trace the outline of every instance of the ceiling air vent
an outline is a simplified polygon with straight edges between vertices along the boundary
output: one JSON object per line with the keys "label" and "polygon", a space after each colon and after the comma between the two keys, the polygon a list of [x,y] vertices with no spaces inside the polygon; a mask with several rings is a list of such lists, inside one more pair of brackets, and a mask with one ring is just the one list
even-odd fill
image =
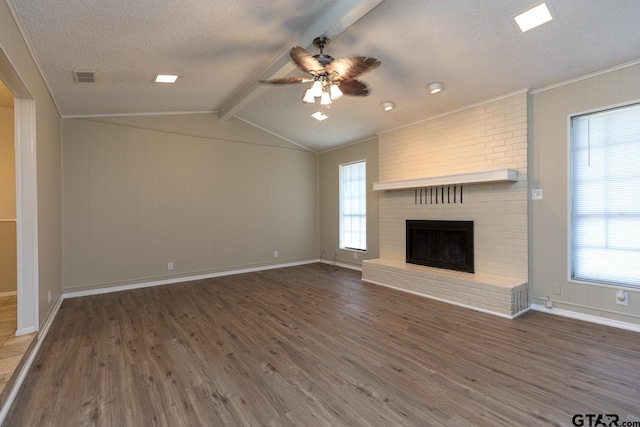
{"label": "ceiling air vent", "polygon": [[75,82],[78,83],[94,83],[95,81],[95,72],[89,72],[85,71],[85,72],[74,71],[73,73]]}

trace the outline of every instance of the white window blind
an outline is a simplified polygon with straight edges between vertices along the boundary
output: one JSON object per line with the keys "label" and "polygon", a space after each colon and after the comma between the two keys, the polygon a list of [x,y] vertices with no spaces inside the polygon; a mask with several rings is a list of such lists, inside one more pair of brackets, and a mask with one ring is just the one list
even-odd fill
{"label": "white window blind", "polygon": [[571,231],[572,278],[578,280],[640,287],[640,103],[629,106],[577,116],[571,118]]}
{"label": "white window blind", "polygon": [[366,160],[352,163],[340,165],[339,170],[340,178],[339,182],[340,188],[340,247],[344,249],[366,250]]}

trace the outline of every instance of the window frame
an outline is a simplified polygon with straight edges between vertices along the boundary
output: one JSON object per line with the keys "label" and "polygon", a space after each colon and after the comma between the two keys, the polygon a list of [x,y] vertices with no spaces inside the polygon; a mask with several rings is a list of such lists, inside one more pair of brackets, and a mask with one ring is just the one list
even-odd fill
{"label": "window frame", "polygon": [[[367,177],[368,179],[367,170],[367,158],[338,164],[338,184],[339,188],[338,195],[338,219],[339,223],[338,236],[338,245],[339,249],[353,252],[366,253],[368,246],[368,235],[367,224],[368,220],[367,203]],[[347,167],[359,163],[364,163],[364,201],[365,217],[364,221],[365,225],[364,234],[364,248],[347,247],[343,242],[343,183],[342,179],[343,171],[343,167]]]}
{"label": "window frame", "polygon": [[595,280],[591,281],[573,277],[574,254],[573,239],[573,200],[574,192],[572,178],[573,178],[572,137],[572,119],[576,117],[608,111],[638,105],[640,105],[640,98],[619,103],[594,108],[578,112],[574,112],[567,115],[567,142],[566,146],[567,154],[566,185],[567,193],[567,233],[566,237],[567,241],[566,279],[568,283],[593,286],[602,288],[621,289],[628,289],[634,291],[640,289],[640,284],[636,286],[632,284],[607,282]]}

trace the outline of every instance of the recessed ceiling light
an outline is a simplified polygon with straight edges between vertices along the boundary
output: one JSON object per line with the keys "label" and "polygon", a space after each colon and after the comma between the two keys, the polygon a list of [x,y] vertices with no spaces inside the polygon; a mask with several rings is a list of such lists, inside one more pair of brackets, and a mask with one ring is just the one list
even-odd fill
{"label": "recessed ceiling light", "polygon": [[545,2],[541,4],[526,11],[514,17],[516,23],[522,32],[525,32],[541,25],[552,20],[553,18]]}
{"label": "recessed ceiling light", "polygon": [[394,109],[395,109],[396,105],[394,102],[390,101],[385,101],[380,104],[384,111],[390,111]]}
{"label": "recessed ceiling light", "polygon": [[427,90],[432,94],[436,94],[440,92],[444,89],[444,84],[440,82],[432,82],[427,85]]}
{"label": "recessed ceiling light", "polygon": [[312,117],[319,121],[322,121],[328,118],[329,116],[326,115],[319,111],[312,114],[311,113],[311,117]]}
{"label": "recessed ceiling light", "polygon": [[159,83],[175,83],[179,76],[177,75],[169,75],[157,74],[154,79],[154,82]]}

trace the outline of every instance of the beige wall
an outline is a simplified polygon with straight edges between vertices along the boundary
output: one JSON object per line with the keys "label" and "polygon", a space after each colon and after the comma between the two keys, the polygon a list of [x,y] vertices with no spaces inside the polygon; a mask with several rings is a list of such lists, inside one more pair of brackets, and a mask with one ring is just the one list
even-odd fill
{"label": "beige wall", "polygon": [[12,109],[14,108],[14,97],[13,95],[1,80],[0,81],[0,107]]}
{"label": "beige wall", "polygon": [[[361,266],[363,259],[378,258],[378,194],[372,190],[373,185],[378,179],[378,150],[377,137],[373,139],[320,154],[319,158],[320,178],[320,251],[325,250],[324,260],[332,263],[335,256],[338,263],[356,266]],[[366,159],[367,187],[367,253],[339,249],[339,165]],[[355,253],[358,258],[353,258]]]}
{"label": "beige wall", "polygon": [[[13,108],[0,107],[0,293],[16,292],[17,280],[16,225],[15,220],[16,216],[15,155],[14,120]],[[8,92],[0,81],[0,90],[4,93]]]}
{"label": "beige wall", "polygon": [[[0,0],[0,47],[27,87],[35,102],[37,166],[38,239],[39,319],[41,326],[49,315],[62,290],[61,209],[60,117],[46,86],[30,54],[6,2]],[[52,295],[51,303],[47,298],[49,291]]]}
{"label": "beige wall", "polygon": [[17,278],[17,267],[16,238],[16,221],[6,221],[0,220],[0,294],[16,292]]}
{"label": "beige wall", "polygon": [[533,94],[532,140],[530,156],[531,162],[531,188],[543,188],[544,199],[530,203],[530,233],[531,245],[530,280],[534,304],[540,304],[548,295],[560,309],[621,321],[640,324],[640,292],[629,288],[629,306],[622,306],[615,303],[615,288],[604,286],[582,284],[569,281],[568,238],[569,175],[568,166],[568,117],[575,114],[627,102],[640,101],[640,65],[635,65],[550,89]]}
{"label": "beige wall", "polygon": [[527,126],[528,96],[525,92],[379,135],[379,175],[380,182],[431,177],[508,168],[518,170],[518,181],[514,183],[463,185],[463,203],[416,204],[414,189],[405,190],[381,191],[379,196],[380,234],[380,258],[395,260],[405,260],[405,219],[442,220],[474,220],[475,272],[511,277],[526,281],[528,273],[527,198]]}
{"label": "beige wall", "polygon": [[[64,253],[64,283],[66,292],[150,281],[316,259],[318,255],[318,156],[235,119],[222,123],[212,114],[110,118],[99,120],[67,119],[63,121]],[[173,272],[166,269],[169,262],[175,263]]]}
{"label": "beige wall", "polygon": [[0,107],[0,221],[5,220],[16,220],[16,191],[15,168],[15,148],[14,125],[14,117],[13,108]]}

